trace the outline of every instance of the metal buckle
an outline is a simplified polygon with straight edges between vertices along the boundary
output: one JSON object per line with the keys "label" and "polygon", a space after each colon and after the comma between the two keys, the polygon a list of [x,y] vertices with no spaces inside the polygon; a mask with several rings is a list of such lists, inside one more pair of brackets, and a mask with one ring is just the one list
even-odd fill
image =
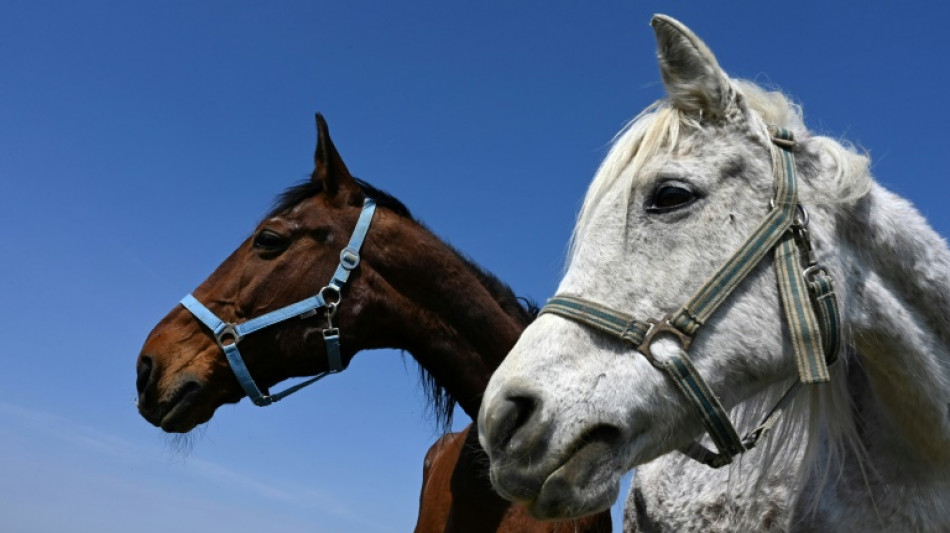
{"label": "metal buckle", "polygon": [[330,337],[335,337],[333,336],[339,337],[339,328],[332,328],[332,327],[323,330],[323,335],[324,339],[326,339]]}
{"label": "metal buckle", "polygon": [[223,349],[226,345],[224,341],[229,338],[233,341],[227,344],[236,344],[242,339],[241,335],[237,332],[236,325],[230,323],[226,323],[224,328],[219,332],[214,335],[216,341]]}
{"label": "metal buckle", "polygon": [[340,254],[340,265],[347,270],[353,270],[359,265],[360,259],[358,251],[354,250],[349,247],[345,247]]}
{"label": "metal buckle", "polygon": [[819,274],[823,273],[827,275],[827,272],[822,264],[815,264],[810,266],[809,266],[802,271],[802,275],[805,280],[810,282],[814,280],[817,276]]}
{"label": "metal buckle", "polygon": [[649,319],[650,329],[645,333],[643,341],[636,349],[642,354],[656,367],[660,367],[661,364],[652,352],[651,347],[654,340],[658,335],[668,334],[679,341],[682,351],[687,352],[692,341],[692,337],[683,332],[671,324],[672,316],[668,315],[661,319]]}
{"label": "metal buckle", "polygon": [[340,289],[332,285],[328,285],[321,289],[318,294],[323,299],[326,307],[335,306],[341,301],[341,294]]}

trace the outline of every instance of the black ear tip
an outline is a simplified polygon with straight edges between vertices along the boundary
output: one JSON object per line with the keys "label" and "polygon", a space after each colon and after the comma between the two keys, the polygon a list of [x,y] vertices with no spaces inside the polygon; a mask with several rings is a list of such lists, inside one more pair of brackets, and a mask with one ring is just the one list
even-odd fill
{"label": "black ear tip", "polygon": [[325,118],[321,113],[317,112],[315,115],[315,119],[317,127],[318,132],[322,134],[328,134],[328,127],[327,122]]}

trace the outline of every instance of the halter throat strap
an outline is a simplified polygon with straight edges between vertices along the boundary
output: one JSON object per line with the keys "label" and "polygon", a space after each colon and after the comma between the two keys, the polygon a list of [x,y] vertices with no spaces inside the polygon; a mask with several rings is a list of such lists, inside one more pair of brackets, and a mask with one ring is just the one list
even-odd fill
{"label": "halter throat strap", "polygon": [[[715,468],[729,464],[733,457],[755,446],[769,431],[802,384],[829,382],[828,365],[836,359],[840,350],[839,313],[831,277],[823,266],[819,265],[812,250],[805,211],[798,202],[793,150],[795,142],[789,130],[770,128],[773,145],[771,149],[776,188],[771,211],[740,247],[678,312],[660,319],[639,320],[627,314],[576,296],[558,295],[548,301],[540,313],[552,313],[586,325],[631,344],[655,366],[665,372],[699,415],[719,453],[713,452],[695,442],[680,451],[692,458]],[[688,349],[697,331],[748,275],[772,250],[784,313],[791,335],[800,380],[789,389],[763,421],[741,439],[721,403],[697,370],[688,355]],[[654,341],[662,337],[671,338],[680,345],[676,353],[659,356],[653,352]],[[808,265],[802,268],[802,256]]]}
{"label": "halter throat strap", "polygon": [[[342,292],[351,274],[359,265],[361,248],[370,227],[377,206],[373,199],[366,198],[359,218],[347,246],[341,251],[339,264],[329,283],[313,296],[239,324],[226,322],[217,316],[191,294],[187,295],[179,302],[211,331],[217,343],[222,349],[239,384],[254,404],[258,406],[267,406],[327,376],[345,369],[340,348],[339,329],[333,326],[332,319],[343,297]],[[327,325],[323,332],[327,355],[328,370],[317,374],[304,381],[277,393],[269,394],[262,393],[250,373],[238,349],[239,342],[247,335],[264,328],[296,317],[309,318],[322,309],[326,311]]]}

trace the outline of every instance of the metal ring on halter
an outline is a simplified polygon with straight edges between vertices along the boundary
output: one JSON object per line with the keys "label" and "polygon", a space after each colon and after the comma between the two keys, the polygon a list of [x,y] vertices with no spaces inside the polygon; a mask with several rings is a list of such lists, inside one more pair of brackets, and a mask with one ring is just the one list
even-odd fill
{"label": "metal ring on halter", "polygon": [[[340,289],[331,285],[327,285],[320,290],[318,294],[323,300],[327,307],[333,306],[334,308],[340,302],[342,297]],[[333,298],[327,297],[332,294]]]}
{"label": "metal ring on halter", "polygon": [[223,329],[219,332],[214,334],[216,342],[223,348],[225,345],[224,340],[228,337],[233,339],[231,344],[236,345],[242,338],[238,332],[235,324],[226,323]]}
{"label": "metal ring on halter", "polygon": [[341,251],[340,256],[340,265],[347,270],[353,270],[359,265],[360,257],[358,251],[353,249],[348,246]]}
{"label": "metal ring on halter", "polygon": [[801,203],[797,203],[797,207],[801,217],[796,217],[794,224],[797,225],[803,229],[807,228],[810,220],[809,215],[807,211]]}
{"label": "metal ring on halter", "polygon": [[661,363],[652,352],[652,345],[658,336],[665,334],[679,342],[682,352],[687,352],[693,339],[671,323],[672,317],[668,315],[661,320],[649,319],[650,328],[646,333],[643,340],[636,349],[647,358],[655,367],[662,368]]}
{"label": "metal ring on halter", "polygon": [[[798,203],[796,206],[800,214],[800,217],[797,215],[793,225],[797,225],[803,228],[807,228],[810,219],[809,215],[807,211],[801,203]],[[773,196],[769,202],[770,209],[775,209],[775,200]]]}
{"label": "metal ring on halter", "polygon": [[820,272],[826,272],[825,267],[820,264],[816,264],[809,266],[802,271],[802,275],[804,279],[808,281],[812,281],[815,275]]}

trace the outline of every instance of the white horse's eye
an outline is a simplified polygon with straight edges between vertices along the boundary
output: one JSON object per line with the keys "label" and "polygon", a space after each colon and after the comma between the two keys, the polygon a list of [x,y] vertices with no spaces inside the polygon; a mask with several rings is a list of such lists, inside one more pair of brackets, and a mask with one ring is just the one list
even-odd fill
{"label": "white horse's eye", "polygon": [[690,204],[697,199],[697,195],[687,186],[680,184],[663,184],[656,189],[648,205],[647,210],[651,212],[663,212],[683,207]]}

